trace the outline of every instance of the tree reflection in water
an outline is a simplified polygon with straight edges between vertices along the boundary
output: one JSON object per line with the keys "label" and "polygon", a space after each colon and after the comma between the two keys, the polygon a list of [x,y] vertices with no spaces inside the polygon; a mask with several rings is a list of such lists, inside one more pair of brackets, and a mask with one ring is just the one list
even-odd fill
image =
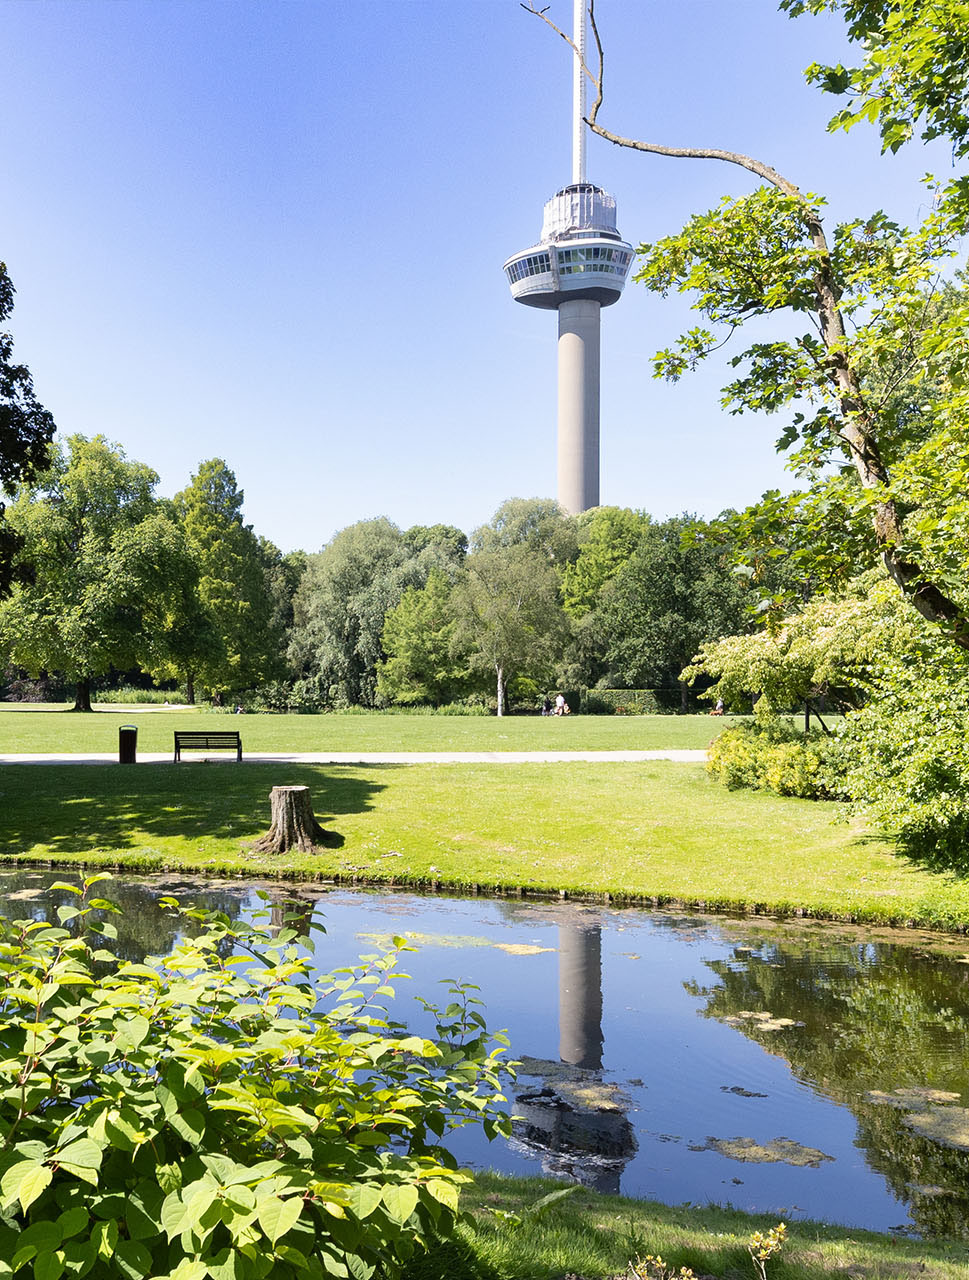
{"label": "tree reflection in water", "polygon": [[[896,1196],[909,1204],[914,1227],[923,1235],[969,1236],[969,1193],[966,1150],[928,1140],[905,1125],[912,1108],[870,1097],[903,1089],[947,1091],[961,1096],[960,1107],[969,1104],[969,967],[957,960],[911,947],[847,938],[843,941],[817,938],[810,943],[780,927],[752,944],[750,925],[744,928],[745,944],[737,944],[730,958],[706,961],[719,980],[715,985],[684,984],[691,994],[705,999],[704,1016],[728,1022],[768,1051],[787,1060],[798,1080],[851,1109],[858,1122],[856,1144],[865,1151],[869,1165],[885,1177]],[[749,1013],[769,1013],[774,1020],[787,1018],[804,1026],[773,1030]]]}

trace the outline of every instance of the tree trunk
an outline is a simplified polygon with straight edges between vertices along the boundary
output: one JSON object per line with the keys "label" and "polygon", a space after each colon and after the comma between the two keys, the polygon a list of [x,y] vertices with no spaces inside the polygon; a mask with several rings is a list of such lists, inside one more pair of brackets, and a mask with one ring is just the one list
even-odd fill
{"label": "tree trunk", "polygon": [[91,697],[91,684],[90,677],[83,677],[76,680],[74,711],[81,712],[92,712]]}
{"label": "tree trunk", "polygon": [[188,671],[185,676],[186,698],[189,705],[195,705],[196,699],[195,691],[194,674]]}
{"label": "tree trunk", "polygon": [[688,692],[688,684],[683,680],[679,680],[681,706],[680,707],[681,714],[687,714],[689,709]]}
{"label": "tree trunk", "polygon": [[271,817],[272,823],[269,833],[253,843],[252,848],[256,852],[281,853],[295,848],[302,852],[311,852],[324,841],[328,833],[318,824],[313,813],[309,790],[307,786],[274,786],[270,793]]}
{"label": "tree trunk", "polygon": [[505,696],[505,685],[503,677],[503,670],[500,665],[496,665],[497,683],[497,714],[500,718],[504,714]]}

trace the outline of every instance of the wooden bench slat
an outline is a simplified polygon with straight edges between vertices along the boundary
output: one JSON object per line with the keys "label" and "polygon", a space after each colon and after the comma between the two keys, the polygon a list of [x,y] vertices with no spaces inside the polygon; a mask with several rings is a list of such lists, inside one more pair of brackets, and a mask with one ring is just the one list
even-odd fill
{"label": "wooden bench slat", "polygon": [[237,760],[242,761],[242,749],[241,734],[236,731],[176,731],[174,733],[174,758],[176,762],[180,760],[182,747],[192,750],[211,750],[234,749],[237,753]]}

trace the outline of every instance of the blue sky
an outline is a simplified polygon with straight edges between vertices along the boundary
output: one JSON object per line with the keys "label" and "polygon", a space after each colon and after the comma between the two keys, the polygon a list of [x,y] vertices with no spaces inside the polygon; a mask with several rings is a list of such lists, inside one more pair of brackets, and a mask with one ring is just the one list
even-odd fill
{"label": "blue sky", "polygon": [[[3,0],[0,46],[4,78],[4,179],[0,186],[0,253],[19,292],[10,330],[63,434],[101,432],[160,473],[159,493],[173,495],[207,457],[225,457],[245,492],[245,519],[284,549],[318,550],[337,528],[382,514],[403,526],[444,521],[470,531],[509,496],[555,496],[556,317],[512,303],[501,269],[505,257],[537,240],[544,201],[570,178],[571,70],[566,46],[510,0]],[[882,208],[905,222],[925,211],[921,174],[949,170],[944,146],[881,157],[875,132],[825,133],[833,102],[803,83],[802,68],[846,53],[837,21],[785,18],[766,0],[600,0],[598,13],[608,58],[603,123],[623,133],[675,145],[709,145],[747,151],[829,200],[829,222]],[[772,448],[779,420],[727,415],[719,408],[720,364],[671,387],[650,378],[650,357],[691,321],[680,299],[661,300],[630,282],[622,301],[602,314],[602,500],[664,516],[690,510],[708,516],[790,482]],[[690,214],[751,187],[749,176],[722,164],[639,156],[591,138],[587,174],[617,197],[620,232],[635,245],[675,231]],[[571,0],[551,0],[550,14],[568,26]]]}

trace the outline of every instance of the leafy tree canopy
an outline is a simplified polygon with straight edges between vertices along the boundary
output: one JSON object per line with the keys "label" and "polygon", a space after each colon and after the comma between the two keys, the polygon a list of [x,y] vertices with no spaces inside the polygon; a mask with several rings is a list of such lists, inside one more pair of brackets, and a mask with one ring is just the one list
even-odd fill
{"label": "leafy tree canopy", "polygon": [[207,625],[196,625],[196,643],[179,655],[181,669],[176,674],[185,675],[192,701],[196,679],[219,698],[228,691],[245,689],[281,674],[283,637],[270,584],[266,550],[242,516],[243,492],[238,487],[235,475],[221,458],[203,462],[187,487],[174,497],[173,506],[199,567],[198,600]]}
{"label": "leafy tree canopy", "polygon": [[546,549],[522,541],[475,552],[467,560],[466,573],[454,590],[454,608],[457,624],[452,645],[467,653],[471,667],[491,676],[495,683],[498,715],[504,714],[508,691],[514,682],[527,681],[532,692],[548,687],[568,640],[569,626],[559,598],[559,577]]}
{"label": "leafy tree canopy", "polygon": [[152,496],[157,475],[144,464],[128,460],[122,450],[99,435],[90,440],[77,434],[53,452],[51,464],[32,485],[22,485],[8,513],[11,526],[22,542],[21,559],[30,566],[31,580],[18,583],[0,609],[0,637],[13,660],[33,673],[45,669],[59,671],[77,682],[77,710],[90,710],[90,678],[114,668],[154,664],[167,647],[187,606],[184,598],[194,590],[198,574],[181,532]]}
{"label": "leafy tree canopy", "polygon": [[398,604],[386,613],[381,643],[388,659],[378,664],[377,692],[382,700],[403,705],[423,704],[440,705],[453,701],[468,690],[467,665],[460,653],[453,652],[456,623],[451,605],[452,586],[441,569],[433,567],[422,589],[410,585],[405,589]]}
{"label": "leafy tree canopy", "polygon": [[811,64],[806,76],[826,92],[849,98],[848,104],[835,115],[828,127],[845,130],[862,121],[877,125],[885,150],[896,151],[917,132],[926,141],[943,136],[953,139],[955,156],[964,157],[969,150],[969,8],[959,0],[781,0],[780,7],[795,16],[826,11],[843,15],[851,42],[860,47],[861,61],[854,66]]}
{"label": "leafy tree canopy", "polygon": [[550,563],[563,566],[575,557],[578,547],[577,518],[566,514],[555,500],[534,498],[530,499],[512,498],[505,501],[498,509],[490,522],[474,531],[471,540],[472,551],[491,551],[517,545],[525,545],[542,552]]}
{"label": "leafy tree canopy", "polygon": [[[53,439],[55,427],[52,415],[40,405],[35,397],[32,378],[27,366],[14,362],[12,336],[0,328],[0,492],[15,492],[18,485],[28,482],[47,463],[49,447]],[[19,544],[15,533],[3,520],[4,504],[0,501],[0,598],[9,591],[15,572],[15,558]],[[0,261],[0,326],[6,322],[13,308],[14,288],[4,263]]]}
{"label": "leafy tree canopy", "polygon": [[599,507],[578,516],[578,555],[564,567],[562,590],[564,606],[572,618],[580,618],[593,609],[605,585],[631,556],[643,532],[649,523],[649,518],[644,512],[635,512],[627,508]]}
{"label": "leafy tree canopy", "polygon": [[607,641],[606,655],[612,680],[620,687],[674,687],[683,669],[704,642],[743,628],[745,621],[745,592],[719,544],[705,536],[705,525],[692,516],[686,515],[646,526],[634,552],[611,581],[594,616]]}

